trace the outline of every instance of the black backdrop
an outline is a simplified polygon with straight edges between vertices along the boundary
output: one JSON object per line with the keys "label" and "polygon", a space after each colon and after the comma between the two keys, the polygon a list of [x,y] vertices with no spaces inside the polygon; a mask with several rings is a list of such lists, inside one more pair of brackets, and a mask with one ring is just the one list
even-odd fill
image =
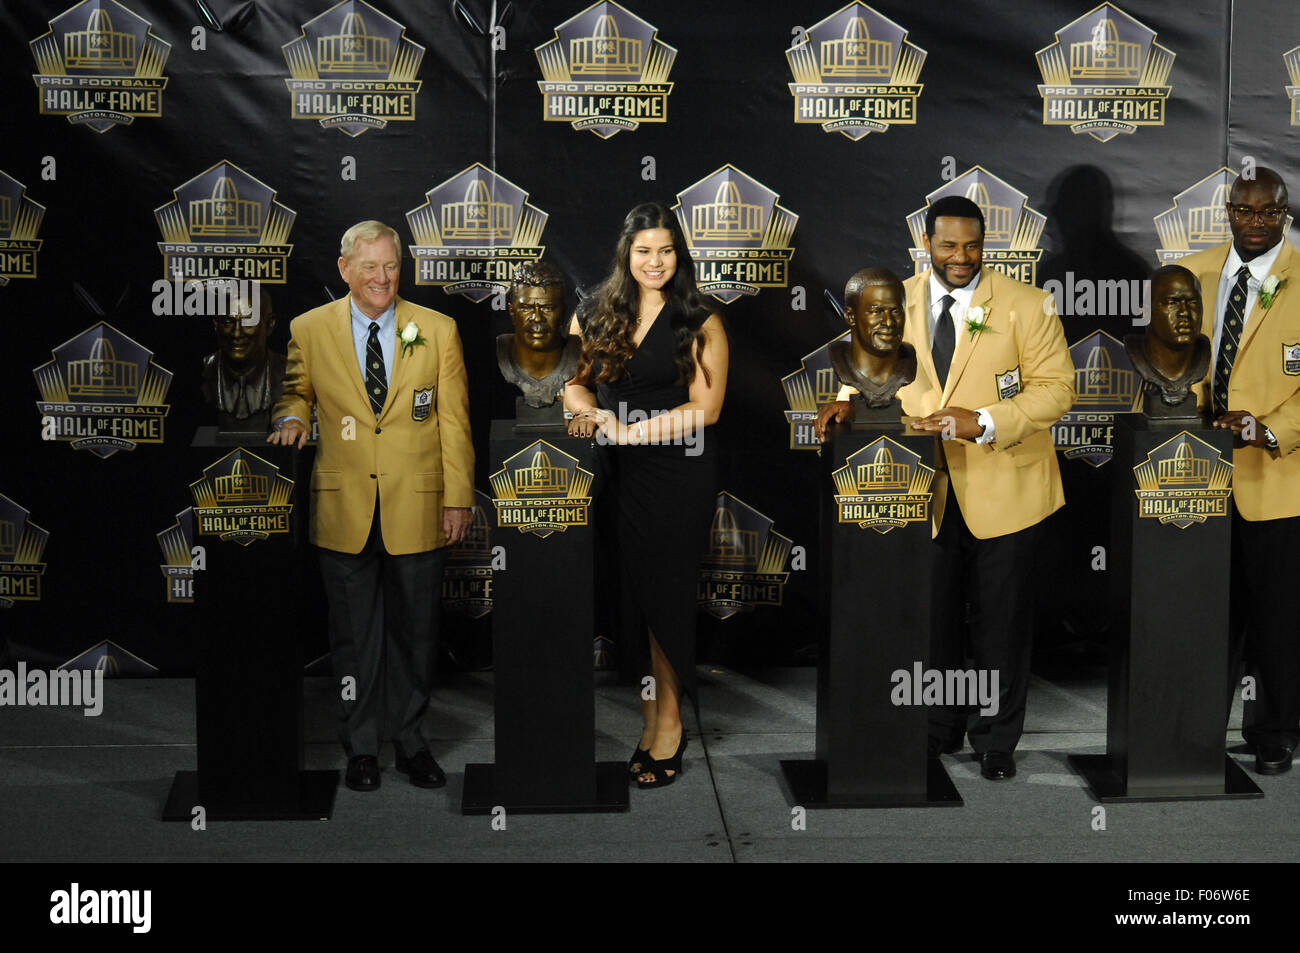
{"label": "black backdrop", "polygon": [[[97,132],[39,112],[31,44],[72,2],[40,0],[0,8],[0,57],[7,117],[0,167],[45,208],[37,276],[0,287],[3,322],[0,490],[49,532],[42,598],[0,611],[0,626],[18,656],[58,665],[107,639],[170,675],[190,670],[190,608],[165,604],[156,537],[190,501],[187,486],[198,477],[186,452],[197,418],[198,361],[214,346],[206,319],[153,314],[151,284],[164,275],[154,211],[184,182],[225,159],[267,184],[296,215],[286,284],[270,287],[279,319],[272,344],[283,351],[290,317],[345,291],[335,268],[338,237],[355,220],[380,217],[412,241],[405,217],[435,185],[479,162],[522,188],[549,217],[540,242],[576,285],[588,287],[604,275],[622,214],[636,201],[674,196],[729,163],[772,190],[798,218],[787,288],[768,288],[722,308],[731,334],[731,378],[722,422],[723,486],[808,552],[807,569],[792,571],[781,604],[705,621],[702,652],[737,662],[795,658],[811,638],[817,595],[815,458],[790,448],[781,378],[844,328],[821,299],[865,263],[912,272],[907,219],[943,181],[945,156],[958,174],[977,165],[1024,193],[1047,220],[1037,278],[1141,279],[1156,263],[1153,218],[1194,182],[1249,156],[1290,176],[1295,145],[1283,55],[1300,42],[1300,7],[1273,2],[1129,0],[1121,10],[1158,34],[1156,41],[1175,55],[1164,122],[1104,142],[1044,123],[1035,52],[1053,43],[1055,32],[1094,8],[1085,0],[975,0],[966,4],[878,1],[873,9],[897,22],[926,54],[916,121],[856,140],[794,121],[785,52],[794,36],[843,4],[757,0],[624,5],[657,27],[659,39],[676,48],[666,121],[604,138],[544,119],[536,48],[586,5],[582,0],[513,0],[496,51],[444,0],[386,0],[374,3],[424,49],[415,119],[352,137],[291,115],[283,46],[332,5],[328,0],[205,0],[227,31],[206,30],[204,51],[192,48],[193,30],[206,22],[191,0],[130,0],[125,5],[171,45],[162,115]],[[100,320],[73,288],[79,283],[116,327],[154,352],[154,360],[174,373],[165,443],[103,458],[42,439],[33,369],[50,360],[50,350]],[[1093,547],[1105,543],[1107,470],[1064,460],[1069,506],[1057,515],[1041,567],[1044,596],[1040,639],[1105,638],[1104,577],[1090,569]],[[491,342],[509,323],[492,305],[416,284],[410,257],[404,265],[403,295],[456,317],[464,340],[479,458],[478,486],[487,490],[487,419],[497,381]],[[1065,318],[1070,343],[1099,327],[1119,336],[1130,317]],[[321,650],[319,593],[301,592],[307,635]],[[490,27],[493,3],[460,0],[470,18]],[[355,159],[355,180],[340,176],[346,157]],[[807,308],[795,310],[795,288],[803,288]],[[655,179],[642,177],[651,156]]]}

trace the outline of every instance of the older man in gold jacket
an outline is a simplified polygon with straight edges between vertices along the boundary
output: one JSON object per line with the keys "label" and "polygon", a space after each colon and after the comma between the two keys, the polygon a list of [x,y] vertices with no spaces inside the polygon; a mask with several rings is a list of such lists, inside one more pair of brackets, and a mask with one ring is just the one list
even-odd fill
{"label": "older man in gold jacket", "polygon": [[439,593],[448,547],[463,538],[472,521],[474,459],[469,426],[466,376],[458,330],[451,317],[404,301],[397,295],[401,243],[395,231],[377,221],[355,224],[343,236],[338,267],[351,295],[299,316],[292,322],[284,394],[274,413],[280,428],[268,438],[272,443],[305,445],[312,407],[318,415],[319,448],[311,480],[311,541],[318,546],[330,617],[331,658],[342,702],[341,734],[349,759],[346,782],[354,790],[369,791],[380,787],[379,747],[387,739],[395,743],[398,770],[422,787],[441,787],[446,781],[420,728],[428,706],[436,656]]}

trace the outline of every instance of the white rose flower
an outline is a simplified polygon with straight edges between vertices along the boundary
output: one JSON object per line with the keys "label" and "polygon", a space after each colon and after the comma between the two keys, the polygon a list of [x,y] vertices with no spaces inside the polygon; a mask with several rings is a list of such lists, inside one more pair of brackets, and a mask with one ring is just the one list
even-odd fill
{"label": "white rose flower", "polygon": [[419,328],[415,322],[411,321],[403,328],[400,334],[400,338],[404,343],[409,344],[414,343],[419,335]]}
{"label": "white rose flower", "polygon": [[1277,289],[1279,281],[1276,275],[1269,275],[1264,281],[1261,286],[1261,290],[1267,294],[1273,294]]}
{"label": "white rose flower", "polygon": [[984,309],[979,306],[973,306],[967,309],[966,314],[967,320],[977,323],[982,323],[984,316]]}

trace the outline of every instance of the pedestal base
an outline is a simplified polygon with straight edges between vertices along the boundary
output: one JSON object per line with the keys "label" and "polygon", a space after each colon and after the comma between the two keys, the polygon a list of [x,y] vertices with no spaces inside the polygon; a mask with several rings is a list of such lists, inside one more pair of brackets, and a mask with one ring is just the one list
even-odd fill
{"label": "pedestal base", "polygon": [[[1091,768],[1103,798],[1153,799],[1232,796],[1239,786],[1225,780],[1224,732],[1229,712],[1229,609],[1232,434],[1199,420],[1153,420],[1138,414],[1116,414],[1114,432],[1112,528],[1108,572],[1112,584],[1111,616],[1114,629],[1109,648],[1105,768]],[[1241,771],[1230,763],[1228,775]],[[1108,771],[1117,781],[1105,781]]]}
{"label": "pedestal base", "polygon": [[629,807],[629,781],[626,762],[596,762],[595,766],[595,786],[590,800],[576,800],[563,803],[541,803],[526,799],[518,800],[496,794],[496,765],[489,763],[472,763],[466,765],[461,811],[463,815],[490,815],[495,807],[502,807],[509,813],[529,814],[626,812]]}
{"label": "pedestal base", "polygon": [[807,808],[887,808],[910,807],[961,807],[964,803],[939,759],[927,759],[926,791],[924,797],[913,795],[882,795],[877,797],[829,798],[827,792],[827,766],[824,760],[811,759],[807,760],[781,760],[780,766],[793,795],[795,805]]}
{"label": "pedestal base", "polygon": [[[607,782],[595,757],[595,711],[592,652],[593,632],[594,537],[588,492],[569,497],[569,490],[585,483],[594,494],[597,466],[593,441],[556,434],[521,434],[513,421],[497,420],[492,423],[490,447],[494,486],[509,489],[516,474],[538,473],[555,482],[549,498],[529,495],[521,502],[505,501],[515,514],[503,527],[500,508],[492,524],[491,542],[508,552],[508,568],[494,573],[493,641],[495,738],[492,764],[467,765],[464,813],[488,813],[496,806],[527,813],[627,809],[626,777],[621,777],[621,802]],[[574,512],[555,522],[559,511]]]}
{"label": "pedestal base", "polygon": [[192,821],[194,807],[203,807],[207,821],[290,820],[331,820],[339,778],[339,770],[305,770],[298,773],[298,797],[287,801],[259,802],[255,791],[250,793],[248,801],[240,803],[221,803],[201,800],[198,791],[199,781],[197,771],[180,771],[176,773],[162,816],[163,821]]}
{"label": "pedestal base", "polygon": [[1108,755],[1070,755],[1067,760],[1073,769],[1083,778],[1095,800],[1104,803],[1116,803],[1259,798],[1265,795],[1234,759],[1225,754],[1223,787],[1209,791],[1165,785],[1128,786],[1120,775]]}

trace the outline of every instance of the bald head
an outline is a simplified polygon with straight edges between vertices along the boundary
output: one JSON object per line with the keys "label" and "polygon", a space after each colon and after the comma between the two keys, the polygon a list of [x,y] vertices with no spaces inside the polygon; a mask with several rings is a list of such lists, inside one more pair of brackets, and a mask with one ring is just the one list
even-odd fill
{"label": "bald head", "polygon": [[1157,288],[1163,287],[1165,283],[1174,278],[1179,278],[1190,283],[1198,295],[1201,290],[1199,281],[1191,271],[1179,264],[1169,264],[1156,269],[1150,276],[1153,297],[1156,293]]}
{"label": "bald head", "polygon": [[1287,206],[1289,199],[1286,185],[1281,175],[1271,168],[1259,167],[1254,170],[1253,177],[1248,178],[1244,175],[1238,177],[1234,182],[1230,191],[1229,201],[1233,204],[1244,204],[1244,196],[1247,191],[1254,186],[1261,186],[1277,197],[1278,203]]}

